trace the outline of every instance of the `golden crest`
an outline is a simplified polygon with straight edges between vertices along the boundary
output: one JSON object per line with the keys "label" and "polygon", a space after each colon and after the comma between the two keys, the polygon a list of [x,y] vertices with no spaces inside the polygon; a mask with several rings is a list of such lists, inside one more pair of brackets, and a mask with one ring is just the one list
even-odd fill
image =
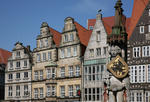
{"label": "golden crest", "polygon": [[118,55],[117,54],[116,58],[114,58],[107,66],[107,68],[115,77],[119,78],[123,78],[127,76],[126,75],[128,74],[129,69],[127,63]]}

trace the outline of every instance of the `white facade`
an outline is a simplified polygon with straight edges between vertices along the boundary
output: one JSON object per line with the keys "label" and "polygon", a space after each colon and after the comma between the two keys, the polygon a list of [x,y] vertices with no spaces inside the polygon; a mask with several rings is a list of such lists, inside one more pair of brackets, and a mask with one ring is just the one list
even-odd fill
{"label": "white facade", "polygon": [[12,51],[12,56],[8,59],[8,63],[5,76],[5,100],[8,101],[12,100],[17,101],[19,101],[18,100],[23,102],[26,101],[31,101],[31,76],[32,72],[31,59],[31,54],[30,49],[28,46],[27,48],[22,45],[23,44],[18,42],[15,44],[15,48]]}
{"label": "white facade", "polygon": [[109,48],[107,42],[107,33],[106,33],[104,25],[102,20],[102,16],[101,14],[97,14],[96,22],[91,35],[88,45],[85,52],[84,59],[84,69],[82,71],[82,78],[83,82],[82,87],[83,87],[82,94],[82,101],[87,102],[101,102],[103,101],[104,85],[103,81],[104,75],[105,75],[107,70],[106,65],[109,59],[109,55],[108,50]]}

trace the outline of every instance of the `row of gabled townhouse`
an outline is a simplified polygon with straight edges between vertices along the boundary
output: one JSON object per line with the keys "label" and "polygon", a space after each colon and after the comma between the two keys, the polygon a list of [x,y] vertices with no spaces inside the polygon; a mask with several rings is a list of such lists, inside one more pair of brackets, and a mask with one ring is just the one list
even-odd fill
{"label": "row of gabled townhouse", "polygon": [[[6,81],[5,94],[5,100],[14,101],[21,101],[46,102],[44,101],[53,102],[75,102],[81,100],[81,97],[77,95],[78,89],[82,94],[82,100],[85,101],[101,101],[101,102],[105,100],[105,89],[103,81],[104,78],[107,77],[107,71],[106,64],[109,62],[110,56],[108,52],[109,46],[107,43],[107,35],[111,34],[114,23],[114,17],[106,17],[102,18],[102,15],[99,13],[93,23],[88,22],[88,28],[94,31],[89,31],[76,22],[73,18],[69,17],[66,18],[63,30],[61,34],[55,30],[49,27],[47,23],[42,23],[40,31],[40,35],[37,36],[37,45],[33,52],[30,52],[29,47],[25,47],[20,43],[16,43],[12,56],[8,61],[8,66],[6,70],[6,76],[5,83]],[[148,31],[149,19],[149,5],[148,1],[140,0],[142,1],[135,0],[132,14],[131,18],[126,18],[126,30],[128,34],[128,62],[130,69],[130,90],[131,94],[130,101],[133,102],[148,102],[150,94],[149,93],[149,81],[148,83],[149,75],[149,59],[148,55],[149,51],[149,35]],[[140,12],[136,13],[137,8]],[[140,7],[139,4],[143,4]],[[16,57],[20,54],[20,57]]]}
{"label": "row of gabled townhouse", "polygon": [[44,101],[53,102],[63,102],[67,101],[69,102],[73,102],[81,100],[80,97],[77,93],[81,88],[81,75],[82,63],[81,63],[91,32],[83,27],[75,21],[70,17],[65,18],[65,22],[62,34],[50,27],[48,25],[46,22],[43,22],[40,29],[40,33],[36,39],[36,48],[31,51],[29,46],[25,47],[22,43],[18,42],[16,43],[14,48],[12,51],[12,56],[8,60],[8,64],[5,73],[5,101],[22,102],[31,102],[29,101],[38,102],[46,102]]}

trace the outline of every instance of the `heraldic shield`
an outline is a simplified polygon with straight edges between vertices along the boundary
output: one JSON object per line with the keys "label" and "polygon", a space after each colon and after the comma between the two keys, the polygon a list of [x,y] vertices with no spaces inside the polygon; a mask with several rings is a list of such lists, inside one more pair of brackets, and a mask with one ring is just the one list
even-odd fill
{"label": "heraldic shield", "polygon": [[118,54],[107,66],[107,68],[115,77],[120,79],[126,77],[128,73],[129,69],[127,64]]}

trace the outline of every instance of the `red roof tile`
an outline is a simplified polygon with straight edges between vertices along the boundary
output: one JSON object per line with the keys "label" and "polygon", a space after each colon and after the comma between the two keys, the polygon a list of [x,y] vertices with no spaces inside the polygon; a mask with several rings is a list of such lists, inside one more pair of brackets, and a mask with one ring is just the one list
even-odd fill
{"label": "red roof tile", "polygon": [[132,15],[130,21],[130,26],[128,34],[128,39],[130,37],[133,31],[136,26],[136,25],[138,22],[141,16],[142,15],[145,8],[148,3],[149,0],[134,0],[133,10],[132,11]]}
{"label": "red roof tile", "polygon": [[0,49],[0,64],[7,64],[8,60],[8,58],[11,56],[11,52],[8,51],[1,48]]}
{"label": "red roof tile", "polygon": [[[112,17],[106,17],[102,18],[103,23],[106,30],[107,34],[111,34],[113,25],[114,25],[114,16],[110,16]],[[89,30],[89,26],[94,26],[96,21],[96,19],[89,19],[88,22],[88,28]],[[126,29],[128,33],[130,22],[130,18],[127,18],[126,21]]]}
{"label": "red roof tile", "polygon": [[61,38],[61,33],[57,31],[50,27],[50,29],[49,27],[50,31],[53,35],[53,39],[57,47],[58,46],[59,46]]}
{"label": "red roof tile", "polygon": [[84,46],[87,46],[88,44],[88,42],[90,38],[92,31],[88,30],[76,22],[73,23],[75,24],[78,34],[79,38],[81,42]]}

